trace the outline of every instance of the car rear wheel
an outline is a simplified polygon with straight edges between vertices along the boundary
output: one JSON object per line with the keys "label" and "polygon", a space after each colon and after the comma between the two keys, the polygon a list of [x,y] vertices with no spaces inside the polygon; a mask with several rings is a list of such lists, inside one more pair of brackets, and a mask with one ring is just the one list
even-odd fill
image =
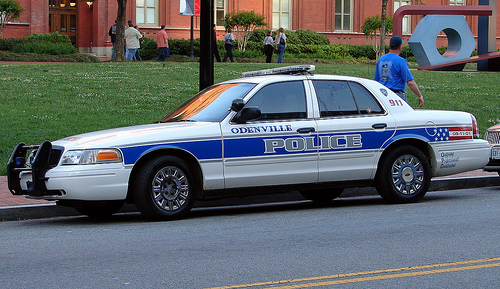
{"label": "car rear wheel", "polygon": [[431,174],[431,170],[429,162],[425,155],[418,149],[412,146],[400,146],[392,150],[383,158],[377,171],[376,184],[376,188],[379,194],[387,201],[391,203],[406,203],[418,201],[426,194],[430,184]]}
{"label": "car rear wheel", "polygon": [[343,188],[330,188],[328,189],[324,189],[308,190],[300,191],[300,194],[305,198],[309,200],[311,200],[315,202],[328,202],[340,196],[343,191]]}
{"label": "car rear wheel", "polygon": [[146,217],[153,220],[171,220],[180,218],[187,214],[191,209],[194,203],[194,194],[196,186],[193,176],[186,162],[179,158],[174,156],[162,156],[146,162],[136,176],[133,188],[133,195],[135,203],[139,211]]}

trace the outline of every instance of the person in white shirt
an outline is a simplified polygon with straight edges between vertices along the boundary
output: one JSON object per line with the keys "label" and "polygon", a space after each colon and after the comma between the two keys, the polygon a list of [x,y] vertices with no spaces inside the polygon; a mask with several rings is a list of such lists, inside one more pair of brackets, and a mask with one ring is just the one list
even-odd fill
{"label": "person in white shirt", "polygon": [[129,27],[125,31],[125,35],[124,37],[126,45],[126,60],[135,60],[135,56],[137,51],[140,47],[140,40],[142,39],[142,35],[141,34],[138,30],[134,28],[134,24],[131,22],[128,23]]}
{"label": "person in white shirt", "polygon": [[264,40],[264,52],[266,56],[266,63],[271,63],[272,59],[272,56],[274,48],[274,40],[272,36],[272,32],[270,31],[268,31],[267,35]]}

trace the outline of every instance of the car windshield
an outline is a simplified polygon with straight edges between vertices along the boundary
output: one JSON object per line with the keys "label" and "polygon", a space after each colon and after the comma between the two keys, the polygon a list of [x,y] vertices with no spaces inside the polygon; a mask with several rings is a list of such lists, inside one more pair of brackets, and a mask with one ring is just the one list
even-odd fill
{"label": "car windshield", "polygon": [[191,121],[220,122],[227,115],[231,106],[233,100],[237,98],[242,98],[257,84],[253,83],[229,83],[227,84],[223,84],[211,86],[203,90],[185,102],[177,108],[162,118],[159,122]]}

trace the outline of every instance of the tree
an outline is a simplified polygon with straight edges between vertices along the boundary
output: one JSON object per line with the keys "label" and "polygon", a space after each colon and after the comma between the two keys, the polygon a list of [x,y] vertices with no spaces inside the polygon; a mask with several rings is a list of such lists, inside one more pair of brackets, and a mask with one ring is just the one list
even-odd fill
{"label": "tree", "polygon": [[123,48],[125,43],[124,44],[124,40],[125,28],[124,23],[126,23],[125,16],[126,10],[127,0],[117,0],[118,5],[116,22],[117,24],[116,28],[116,32],[115,49],[116,47],[115,56],[115,61],[125,61],[125,53]]}
{"label": "tree", "polygon": [[[382,4],[381,21],[381,31],[387,31],[387,27],[386,29],[387,23],[387,16],[386,18],[387,12],[387,4],[388,0],[382,0]],[[384,55],[385,54],[385,33],[382,33],[380,37],[380,47],[384,47],[379,53],[379,57]]]}
{"label": "tree", "polygon": [[379,16],[377,15],[375,16],[366,18],[364,23],[362,27],[362,32],[371,40],[373,49],[375,51],[377,59],[385,53],[385,42],[379,41],[379,37],[381,38],[386,36],[392,29],[392,17],[387,18],[385,29],[385,33],[381,33],[382,29],[382,22]]}
{"label": "tree", "polygon": [[15,0],[0,0],[0,38],[2,37],[4,28],[5,26],[9,21],[17,19],[20,15],[21,13],[25,11],[23,7],[20,4],[20,3]]}
{"label": "tree", "polygon": [[[124,49],[117,49],[120,47],[124,47],[124,40],[125,26],[121,24],[125,24],[125,19],[127,0],[117,0],[118,7],[117,11],[116,24],[116,31],[115,50],[116,48],[115,55],[115,61],[125,61],[125,54]],[[86,1],[94,2],[98,0],[81,0],[81,2]]]}
{"label": "tree", "polygon": [[223,20],[225,28],[232,28],[236,38],[238,45],[238,49],[244,51],[246,48],[248,40],[252,34],[255,29],[261,26],[266,26],[268,23],[264,22],[265,16],[257,14],[253,11],[241,11],[239,12],[233,12],[226,14]]}

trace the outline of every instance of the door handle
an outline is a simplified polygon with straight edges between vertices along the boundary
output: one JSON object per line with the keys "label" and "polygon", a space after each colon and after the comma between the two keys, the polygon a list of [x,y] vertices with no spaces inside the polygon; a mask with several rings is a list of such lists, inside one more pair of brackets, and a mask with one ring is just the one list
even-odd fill
{"label": "door handle", "polygon": [[306,128],[301,128],[297,129],[297,132],[300,133],[308,133],[315,132],[315,128],[313,127],[308,127]]}
{"label": "door handle", "polygon": [[387,124],[385,123],[376,123],[378,124],[373,124],[372,127],[374,129],[383,129],[387,127]]}

